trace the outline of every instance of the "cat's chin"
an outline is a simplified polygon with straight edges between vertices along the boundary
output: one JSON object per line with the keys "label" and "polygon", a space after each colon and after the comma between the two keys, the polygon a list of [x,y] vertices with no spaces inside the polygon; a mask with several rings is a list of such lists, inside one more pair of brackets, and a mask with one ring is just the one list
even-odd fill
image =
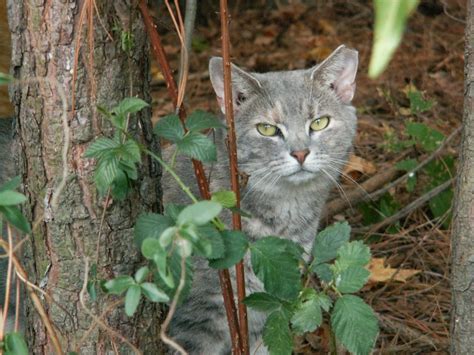
{"label": "cat's chin", "polygon": [[296,172],[285,177],[286,181],[289,183],[296,185],[306,184],[315,178],[315,174],[312,172],[305,170],[300,170]]}

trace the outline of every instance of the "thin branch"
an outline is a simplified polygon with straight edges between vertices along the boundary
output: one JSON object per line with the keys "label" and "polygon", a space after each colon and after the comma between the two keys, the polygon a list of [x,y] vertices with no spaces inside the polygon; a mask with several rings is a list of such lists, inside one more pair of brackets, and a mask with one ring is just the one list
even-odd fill
{"label": "thin branch", "polygon": [[[3,324],[6,324],[8,316],[9,304],[10,300],[11,284],[12,275],[13,259],[13,240],[11,228],[7,222],[7,230],[8,242],[9,246],[8,251],[9,255],[7,271],[7,275],[5,291],[5,295],[3,311],[4,312],[3,317],[3,321],[2,319]],[[0,332],[0,339],[3,339],[3,334],[4,333]]]}
{"label": "thin branch", "polygon": [[162,324],[160,332],[160,336],[163,342],[167,344],[184,355],[188,354],[183,348],[166,334],[167,329],[176,310],[177,304],[182,291],[184,289],[186,278],[186,257],[182,255],[181,260],[181,265],[180,280],[175,294],[169,309],[167,316]]}
{"label": "thin branch", "polygon": [[393,215],[388,217],[374,226],[369,226],[365,228],[357,229],[356,232],[366,233],[370,234],[375,232],[382,228],[391,224],[404,217],[414,210],[420,207],[433,198],[451,186],[454,182],[454,178],[453,178],[434,188],[427,193],[420,197],[403,208]]}
{"label": "thin branch", "polygon": [[[230,43],[229,26],[230,19],[229,17],[227,0],[220,0],[220,11],[221,31],[224,79],[224,93],[225,113],[228,129],[228,148],[230,169],[231,185],[232,189],[236,196],[236,206],[240,209],[240,190],[237,151],[236,135],[235,131],[233,103],[231,81]],[[236,266],[236,277],[238,297],[238,303],[241,346],[241,354],[249,355],[248,329],[247,310],[243,301],[245,297],[245,279],[243,261],[241,260]],[[232,213],[233,230],[242,230],[240,213]]]}

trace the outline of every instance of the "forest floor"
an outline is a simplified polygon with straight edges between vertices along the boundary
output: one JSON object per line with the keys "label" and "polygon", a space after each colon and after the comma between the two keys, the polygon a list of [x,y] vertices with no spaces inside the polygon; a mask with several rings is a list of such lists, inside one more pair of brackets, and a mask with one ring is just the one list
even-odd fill
{"label": "forest floor", "polygon": [[[433,155],[443,137],[447,137],[461,125],[463,105],[464,0],[424,1],[409,21],[402,43],[384,74],[376,80],[369,79],[366,74],[371,51],[374,18],[371,2],[363,1],[316,1],[314,6],[299,4],[269,8],[255,5],[232,8],[231,37],[233,62],[246,69],[259,72],[308,68],[321,61],[342,43],[359,50],[360,64],[354,105],[358,112],[359,123],[353,158],[345,172],[352,178],[341,178],[342,186],[350,201],[361,185],[368,189],[363,203],[352,200],[352,206],[342,211],[329,211],[325,223],[347,219],[353,228],[353,238],[362,239],[369,243],[375,259],[371,264],[374,277],[362,291],[362,296],[378,312],[381,328],[375,353],[448,353],[450,317],[450,217],[453,186],[434,197],[426,194],[433,188],[452,179],[460,138],[456,132],[450,141],[437,150],[438,156],[407,180],[392,186],[379,198],[373,198],[376,191]],[[199,108],[218,113],[217,105],[208,77],[207,67],[209,57],[220,54],[220,25],[217,8],[205,19],[200,19],[196,30],[187,91],[187,106],[189,111]],[[154,77],[154,117],[158,118],[173,111],[163,84],[155,70]],[[325,328],[299,340],[297,354],[313,354],[325,351]],[[177,36],[169,25],[158,30],[164,33],[164,43],[173,67],[177,68],[179,49]],[[332,199],[345,199],[335,187]],[[393,223],[385,225],[387,218],[394,215]],[[413,201],[421,202],[412,206]]]}

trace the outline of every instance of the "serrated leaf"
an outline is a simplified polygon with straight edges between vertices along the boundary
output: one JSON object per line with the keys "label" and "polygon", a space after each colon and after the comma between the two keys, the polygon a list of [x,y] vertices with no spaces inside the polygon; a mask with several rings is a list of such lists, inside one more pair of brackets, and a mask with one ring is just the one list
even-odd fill
{"label": "serrated leaf", "polygon": [[322,314],[320,305],[314,294],[313,298],[312,296],[298,303],[296,310],[291,319],[292,328],[295,332],[299,334],[303,334],[306,332],[312,332],[321,325],[322,321]]}
{"label": "serrated leaf", "polygon": [[177,225],[183,225],[187,223],[194,224],[198,226],[205,225],[219,215],[222,210],[222,207],[219,203],[211,201],[200,201],[184,208],[178,216],[177,221]]}
{"label": "serrated leaf", "polygon": [[141,287],[138,285],[132,285],[132,286],[128,288],[125,298],[125,312],[130,318],[134,314],[137,308],[141,298]]}
{"label": "serrated leaf", "polygon": [[424,150],[428,152],[432,152],[438,148],[441,144],[445,137],[442,133],[436,130],[429,127],[422,123],[412,122],[406,123],[406,130],[409,135],[416,139],[417,142],[421,145]]}
{"label": "serrated leaf", "polygon": [[18,192],[11,190],[7,190],[5,191],[1,191],[0,194],[0,206],[12,206],[20,204],[26,201],[26,196]]}
{"label": "serrated leaf", "polygon": [[28,221],[19,209],[15,206],[0,206],[0,215],[2,213],[7,222],[8,222],[19,230],[27,234],[31,232],[30,226]]}
{"label": "serrated leaf", "polygon": [[27,345],[25,340],[23,334],[15,332],[5,334],[4,341],[4,355],[28,355],[29,353]]}
{"label": "serrated leaf", "polygon": [[241,260],[244,256],[248,248],[248,241],[247,236],[243,233],[239,231],[230,231],[226,230],[221,232],[222,240],[224,244],[224,255],[220,258],[214,259],[209,261],[209,266],[216,269],[224,269],[229,268],[234,265]]}
{"label": "serrated leaf", "polygon": [[181,140],[184,136],[184,130],[181,122],[179,118],[176,114],[170,114],[158,120],[154,128],[154,133],[163,138],[171,142],[175,143]]}
{"label": "serrated leaf", "polygon": [[217,155],[216,147],[212,141],[207,137],[201,133],[193,132],[188,132],[185,137],[181,140],[177,142],[178,151],[194,159],[199,160],[205,162],[209,162],[216,161]]}
{"label": "serrated leaf", "polygon": [[142,283],[146,279],[149,274],[150,271],[148,267],[147,266],[143,266],[137,270],[134,276],[136,282],[138,283]]}
{"label": "serrated leaf", "polygon": [[114,113],[115,112],[118,114],[125,114],[138,112],[142,110],[144,108],[149,106],[149,104],[143,100],[139,98],[133,97],[123,99],[114,109]]}
{"label": "serrated leaf", "polygon": [[175,223],[180,213],[186,206],[177,204],[170,203],[165,206],[165,212],[163,213],[168,217],[171,218]]}
{"label": "serrated leaf", "polygon": [[211,128],[226,128],[226,125],[223,124],[220,119],[211,113],[201,110],[196,110],[187,118],[186,122],[186,126],[188,130],[193,131],[199,131]]}
{"label": "serrated leaf", "polygon": [[[129,181],[126,175],[123,171],[118,168],[114,179],[111,184],[110,189],[111,187],[111,194],[114,199],[117,200],[123,201],[126,197],[129,190]],[[120,168],[120,163],[119,166]]]}
{"label": "serrated leaf", "polygon": [[133,285],[135,285],[135,283],[134,279],[130,276],[123,275],[115,278],[104,283],[104,287],[107,292],[111,294],[121,295],[123,292]]}
{"label": "serrated leaf", "polygon": [[398,170],[407,171],[413,170],[418,164],[417,160],[415,159],[406,159],[396,163],[395,166]]}
{"label": "serrated leaf", "polygon": [[1,186],[0,187],[0,192],[6,191],[9,190],[16,190],[21,184],[21,180],[20,176],[17,176],[13,178],[12,179]]}
{"label": "serrated leaf", "polygon": [[338,251],[337,265],[341,271],[351,266],[364,266],[368,264],[370,260],[371,256],[370,250],[368,246],[364,245],[363,241],[352,241],[342,246]]}
{"label": "serrated leaf", "polygon": [[339,292],[344,293],[353,293],[359,291],[365,284],[369,278],[370,272],[364,268],[359,266],[350,266],[337,275],[335,285]]}
{"label": "serrated leaf", "polygon": [[416,7],[419,0],[390,1],[382,0],[374,0],[375,15],[374,34],[374,40],[369,67],[369,77],[374,78],[381,74],[386,67],[401,40],[407,19]]}
{"label": "serrated leaf", "polygon": [[[196,232],[200,239],[195,243],[195,249],[198,254],[209,259],[215,259],[222,258],[224,255],[225,247],[224,242],[220,233],[211,224],[206,226],[202,226],[196,227]],[[205,247],[203,244],[210,246],[210,253],[204,252]]]}
{"label": "serrated leaf", "polygon": [[433,101],[424,99],[422,93],[419,91],[415,89],[417,88],[412,87],[412,89],[407,91],[407,96],[410,102],[410,109],[413,114],[416,114],[421,113],[427,111],[431,109],[433,105]]}
{"label": "serrated leaf", "polygon": [[312,251],[312,255],[313,255],[317,264],[323,263],[330,260],[336,258],[338,249],[343,245],[349,241],[350,235],[350,225],[346,222],[340,222],[332,225],[319,232],[316,236]]}
{"label": "serrated leaf", "polygon": [[96,159],[102,158],[105,154],[110,153],[110,151],[116,148],[121,144],[109,138],[103,137],[96,140],[89,146],[84,155],[84,157],[89,158],[98,158]]}
{"label": "serrated leaf", "polygon": [[140,215],[136,222],[134,229],[134,241],[139,248],[145,238],[153,238],[158,239],[163,232],[170,226],[174,225],[174,221],[169,217],[154,213],[145,213]]}
{"label": "serrated leaf", "polygon": [[320,280],[325,282],[328,283],[333,280],[333,273],[329,265],[330,264],[322,263],[324,264],[320,264],[312,265],[311,271],[312,270],[318,276]]}
{"label": "serrated leaf", "polygon": [[244,304],[251,308],[261,312],[271,312],[280,309],[282,305],[281,301],[276,297],[264,292],[256,292],[258,293],[253,293],[246,297],[243,301]]}
{"label": "serrated leaf", "polygon": [[286,300],[291,300],[296,298],[301,288],[299,265],[299,259],[289,250],[287,241],[274,237],[265,237],[254,242],[251,246],[251,259],[252,267],[257,277],[263,282],[265,290],[269,293],[279,298]]}
{"label": "serrated leaf", "polygon": [[147,282],[146,282],[142,284],[141,285],[142,291],[146,298],[147,297],[150,301],[155,302],[159,302],[163,303],[165,302],[169,302],[170,299],[168,295],[163,291],[158,288],[155,284]]}
{"label": "serrated leaf", "polygon": [[325,294],[321,292],[316,295],[316,300],[320,306],[324,311],[328,312],[329,310],[332,306],[332,301],[330,297]]}
{"label": "serrated leaf", "polygon": [[336,337],[344,346],[348,350],[354,354],[370,354],[376,340],[379,331],[377,318],[371,307],[366,304],[363,300],[358,297],[351,295],[344,295],[337,300],[331,314],[331,325]]}
{"label": "serrated leaf", "polygon": [[291,355],[293,348],[293,338],[289,326],[289,320],[287,314],[282,311],[276,311],[269,315],[266,321],[263,332],[263,342],[267,347],[271,355]]}
{"label": "serrated leaf", "polygon": [[138,144],[135,140],[131,139],[129,139],[125,141],[125,142],[122,146],[124,151],[127,153],[126,158],[126,160],[134,163],[142,161],[141,160],[141,155],[140,148]]}
{"label": "serrated leaf", "polygon": [[232,191],[228,191],[222,190],[224,191],[218,191],[212,194],[211,199],[211,200],[219,203],[225,208],[231,208],[235,206],[237,201],[235,193]]}

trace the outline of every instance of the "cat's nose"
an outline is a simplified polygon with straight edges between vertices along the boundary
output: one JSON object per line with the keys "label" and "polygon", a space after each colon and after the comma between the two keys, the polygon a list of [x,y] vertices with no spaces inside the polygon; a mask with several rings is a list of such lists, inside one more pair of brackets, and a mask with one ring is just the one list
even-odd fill
{"label": "cat's nose", "polygon": [[298,161],[300,165],[304,165],[303,164],[307,156],[310,152],[309,149],[305,149],[303,150],[293,151],[289,154],[292,156]]}

